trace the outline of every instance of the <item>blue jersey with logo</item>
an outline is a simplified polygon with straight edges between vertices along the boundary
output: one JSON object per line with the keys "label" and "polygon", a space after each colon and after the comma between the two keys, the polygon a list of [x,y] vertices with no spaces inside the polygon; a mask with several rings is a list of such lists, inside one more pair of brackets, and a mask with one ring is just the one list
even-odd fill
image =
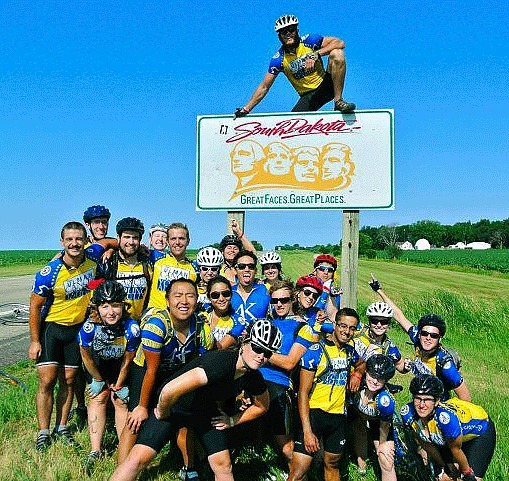
{"label": "blue jersey with logo", "polygon": [[353,396],[353,403],[358,412],[365,418],[370,419],[379,419],[385,422],[391,423],[394,415],[396,405],[395,400],[391,394],[384,388],[372,399],[367,400],[365,396],[368,389],[364,388],[357,391]]}
{"label": "blue jersey with logo", "polygon": [[232,286],[232,296],[231,303],[234,313],[233,317],[235,322],[235,325],[229,334],[235,338],[239,337],[246,328],[253,322],[258,319],[266,318],[270,302],[270,297],[267,289],[264,284],[255,283],[245,302],[238,292],[238,285]]}

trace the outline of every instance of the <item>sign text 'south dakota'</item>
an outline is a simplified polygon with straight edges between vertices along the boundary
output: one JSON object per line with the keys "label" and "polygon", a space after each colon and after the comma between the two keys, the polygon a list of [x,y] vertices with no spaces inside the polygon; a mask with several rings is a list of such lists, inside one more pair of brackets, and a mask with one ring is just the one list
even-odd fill
{"label": "sign text 'south dakota'", "polygon": [[316,205],[340,205],[346,203],[344,195],[315,193],[306,195],[302,194],[275,195],[266,193],[268,194],[249,195],[243,194],[240,197],[241,204],[248,206],[288,206],[297,204]]}

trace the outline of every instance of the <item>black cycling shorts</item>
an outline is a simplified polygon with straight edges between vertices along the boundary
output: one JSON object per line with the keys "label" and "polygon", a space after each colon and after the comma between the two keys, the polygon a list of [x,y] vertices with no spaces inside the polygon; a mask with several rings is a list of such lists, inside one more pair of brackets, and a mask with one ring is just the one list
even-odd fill
{"label": "black cycling shorts", "polygon": [[[120,371],[123,359],[122,358],[118,359],[110,359],[106,360],[102,359],[94,359],[95,364],[98,369],[102,379],[106,382],[116,384]],[[83,364],[83,368],[87,384],[91,383],[94,377],[89,373]]]}
{"label": "black cycling shorts", "polygon": [[291,435],[292,419],[292,408],[291,399],[288,392],[289,388],[283,385],[267,381],[266,382],[270,398],[270,404],[268,412],[263,417],[264,421],[269,428],[272,435]]}
{"label": "black cycling shorts", "polygon": [[[328,413],[319,409],[311,409],[309,415],[312,430],[316,437],[323,440],[323,448],[325,452],[332,454],[341,454],[346,444],[346,428],[347,424],[345,415]],[[304,435],[302,429],[295,441],[294,451],[311,456],[315,455],[312,453],[308,453],[304,445]]]}
{"label": "black cycling shorts", "polygon": [[81,359],[79,347],[77,340],[77,336],[82,324],[78,324],[69,326],[58,324],[54,322],[45,322],[41,334],[41,345],[42,351],[41,355],[37,361],[37,365],[49,365],[56,364],[62,367],[69,368],[78,368],[81,364]]}
{"label": "black cycling shorts", "polygon": [[317,111],[324,105],[334,99],[334,91],[332,79],[330,73],[326,72],[322,82],[315,90],[306,93],[302,95],[296,105],[293,107],[292,112],[300,112]]}
{"label": "black cycling shorts", "polygon": [[176,413],[164,420],[157,420],[151,410],[148,418],[143,424],[136,441],[136,444],[148,446],[158,452],[172,439],[176,436],[178,429],[185,426],[193,429],[208,456],[228,449],[228,438],[226,430],[217,430],[211,424],[211,416],[201,415]]}

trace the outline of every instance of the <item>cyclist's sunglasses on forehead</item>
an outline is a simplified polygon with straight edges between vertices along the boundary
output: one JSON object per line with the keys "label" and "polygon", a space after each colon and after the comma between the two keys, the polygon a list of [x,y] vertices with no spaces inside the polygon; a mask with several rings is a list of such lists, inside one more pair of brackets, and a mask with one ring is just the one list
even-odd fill
{"label": "cyclist's sunglasses on forehead", "polygon": [[273,352],[266,349],[251,342],[251,348],[255,354],[263,354],[265,358],[269,358],[272,356]]}

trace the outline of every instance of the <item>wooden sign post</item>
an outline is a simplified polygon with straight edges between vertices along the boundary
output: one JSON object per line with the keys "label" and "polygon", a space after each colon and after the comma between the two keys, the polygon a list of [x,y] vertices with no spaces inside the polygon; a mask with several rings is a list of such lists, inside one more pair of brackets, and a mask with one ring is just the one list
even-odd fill
{"label": "wooden sign post", "polygon": [[341,299],[341,307],[346,307],[357,308],[357,285],[359,238],[359,211],[353,210],[351,211],[343,211],[342,247],[341,262],[341,285],[343,292]]}

